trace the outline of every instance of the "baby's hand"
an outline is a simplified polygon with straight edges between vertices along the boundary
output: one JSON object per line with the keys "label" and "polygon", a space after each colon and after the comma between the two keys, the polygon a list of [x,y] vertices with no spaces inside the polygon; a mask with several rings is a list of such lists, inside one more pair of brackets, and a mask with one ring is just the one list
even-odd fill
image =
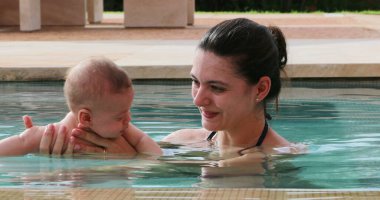
{"label": "baby's hand", "polygon": [[32,118],[30,116],[26,115],[24,115],[23,118],[24,124],[26,129],[33,127],[33,125]]}

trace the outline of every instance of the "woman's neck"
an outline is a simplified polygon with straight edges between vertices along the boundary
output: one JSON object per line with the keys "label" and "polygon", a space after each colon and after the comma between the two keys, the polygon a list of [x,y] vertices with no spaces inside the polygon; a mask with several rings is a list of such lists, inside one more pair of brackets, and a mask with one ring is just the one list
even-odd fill
{"label": "woman's neck", "polygon": [[264,129],[265,123],[265,119],[266,118],[262,117],[261,118],[257,118],[249,120],[244,121],[240,123],[232,129],[226,130],[218,131],[217,138],[218,144],[222,146],[232,146],[245,148],[249,146],[255,145],[259,139]]}

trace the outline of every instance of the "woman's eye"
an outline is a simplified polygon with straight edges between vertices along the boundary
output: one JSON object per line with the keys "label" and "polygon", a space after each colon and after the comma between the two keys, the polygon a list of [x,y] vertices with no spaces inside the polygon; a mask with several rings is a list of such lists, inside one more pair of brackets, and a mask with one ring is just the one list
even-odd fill
{"label": "woman's eye", "polygon": [[217,93],[221,93],[225,91],[226,89],[222,87],[216,86],[211,86],[212,91],[213,91]]}

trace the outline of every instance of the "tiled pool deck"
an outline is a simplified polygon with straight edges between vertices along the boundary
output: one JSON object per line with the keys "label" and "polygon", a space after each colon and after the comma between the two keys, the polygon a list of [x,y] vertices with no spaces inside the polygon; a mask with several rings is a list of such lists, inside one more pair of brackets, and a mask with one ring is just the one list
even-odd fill
{"label": "tiled pool deck", "polygon": [[[292,78],[354,77],[380,77],[380,15],[259,15],[217,15],[197,14],[195,18],[195,25],[184,29],[124,29],[116,23],[93,25],[67,33],[64,39],[60,39],[59,30],[44,29],[40,32],[30,33],[20,33],[8,27],[0,27],[0,81],[29,80],[52,80],[63,79],[67,68],[90,56],[107,56],[121,66],[125,67],[133,79],[159,79],[188,78],[197,41],[194,36],[189,37],[185,34],[192,33],[198,30],[205,30],[212,25],[224,19],[236,17],[247,17],[265,24],[277,24],[289,35],[288,40],[289,64],[287,68],[287,75]],[[118,21],[120,16],[105,15],[105,21]],[[81,31],[90,32],[88,39],[76,35]],[[110,34],[117,31],[118,36],[105,38],[101,34]],[[94,39],[98,33],[100,39]]]}
{"label": "tiled pool deck", "polygon": [[123,189],[88,189],[76,188],[74,189],[53,190],[29,189],[18,190],[14,189],[0,189],[0,198],[3,200],[25,200],[32,199],[34,200],[51,199],[70,200],[68,199],[83,200],[97,200],[110,199],[114,200],[151,199],[166,199],[189,200],[257,200],[280,200],[295,199],[299,200],[334,199],[340,199],[344,200],[349,199],[357,200],[355,199],[376,200],[380,198],[380,191],[369,191],[331,190],[296,189],[260,189],[238,188],[215,188],[207,189],[185,188],[145,188]]}
{"label": "tiled pool deck", "polygon": [[[191,66],[193,53],[197,42],[195,38],[184,35],[182,39],[178,34],[170,40],[170,36],[145,39],[141,36],[119,36],[112,39],[105,39],[101,36],[97,39],[96,30],[87,37],[78,39],[74,36],[69,36],[61,40],[54,36],[45,37],[49,30],[38,33],[20,33],[12,31],[12,27],[0,27],[0,81],[58,80],[62,80],[67,68],[90,56],[105,56],[112,59],[121,66],[125,67],[132,77],[136,79],[162,79],[187,78]],[[299,37],[288,37],[289,64],[287,68],[287,76],[295,78],[353,77],[360,78],[380,78],[380,16],[347,16],[343,15],[335,16],[323,16],[319,19],[313,21],[309,15],[301,15],[295,16],[259,15],[249,17],[255,20],[269,23],[278,20],[279,26],[289,32],[300,31]],[[57,190],[24,188],[25,189],[12,189],[0,188],[0,199],[127,199],[252,199],[380,199],[380,190],[335,190],[285,189],[254,189],[238,188],[234,189],[226,188],[218,189],[182,188],[142,188],[120,189],[95,189],[77,188]],[[207,21],[212,22],[227,18],[238,17],[243,15],[197,15],[195,17],[195,26],[184,29],[173,30],[182,33],[208,28]],[[125,30],[119,25],[110,23],[105,25],[101,24],[87,27],[82,30],[95,29],[104,30],[127,34],[136,30]],[[331,37],[316,33],[327,29],[332,33],[346,30],[357,31],[349,37]],[[296,21],[302,18],[308,22],[303,24],[287,23],[291,20]],[[163,29],[154,29],[153,33],[168,34],[162,32],[171,30]],[[113,15],[106,15],[112,22]],[[17,37],[9,37],[12,33]],[[36,36],[36,40],[30,39]],[[342,23],[348,21],[352,23]]]}

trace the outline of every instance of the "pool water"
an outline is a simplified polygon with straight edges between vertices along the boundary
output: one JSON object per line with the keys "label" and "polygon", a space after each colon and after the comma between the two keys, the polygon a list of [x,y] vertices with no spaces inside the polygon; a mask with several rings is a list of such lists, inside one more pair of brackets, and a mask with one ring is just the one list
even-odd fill
{"label": "pool water", "polygon": [[[379,167],[380,163],[380,87],[347,85],[335,87],[324,83],[315,85],[299,84],[283,89],[280,100],[280,109],[277,113],[271,104],[268,111],[274,116],[270,124],[277,132],[292,142],[307,144],[309,153],[298,155],[288,154],[268,157],[255,162],[237,166],[218,166],[218,152],[213,148],[192,148],[161,144],[167,154],[157,159],[141,156],[132,159],[120,156],[88,155],[79,155],[72,157],[50,157],[33,154],[16,157],[0,157],[0,188],[67,188],[73,187],[96,188],[168,187],[199,187],[203,188],[216,187],[273,188],[317,188],[340,189],[379,189],[380,181]],[[135,82],[136,93],[132,111],[133,123],[151,136],[154,140],[159,141],[166,135],[176,130],[184,128],[197,128],[201,126],[199,111],[193,106],[190,94],[190,81],[166,82]],[[24,131],[21,115],[32,115],[35,125],[43,125],[60,120],[67,112],[62,90],[63,82],[4,83],[0,84],[0,139]]]}

